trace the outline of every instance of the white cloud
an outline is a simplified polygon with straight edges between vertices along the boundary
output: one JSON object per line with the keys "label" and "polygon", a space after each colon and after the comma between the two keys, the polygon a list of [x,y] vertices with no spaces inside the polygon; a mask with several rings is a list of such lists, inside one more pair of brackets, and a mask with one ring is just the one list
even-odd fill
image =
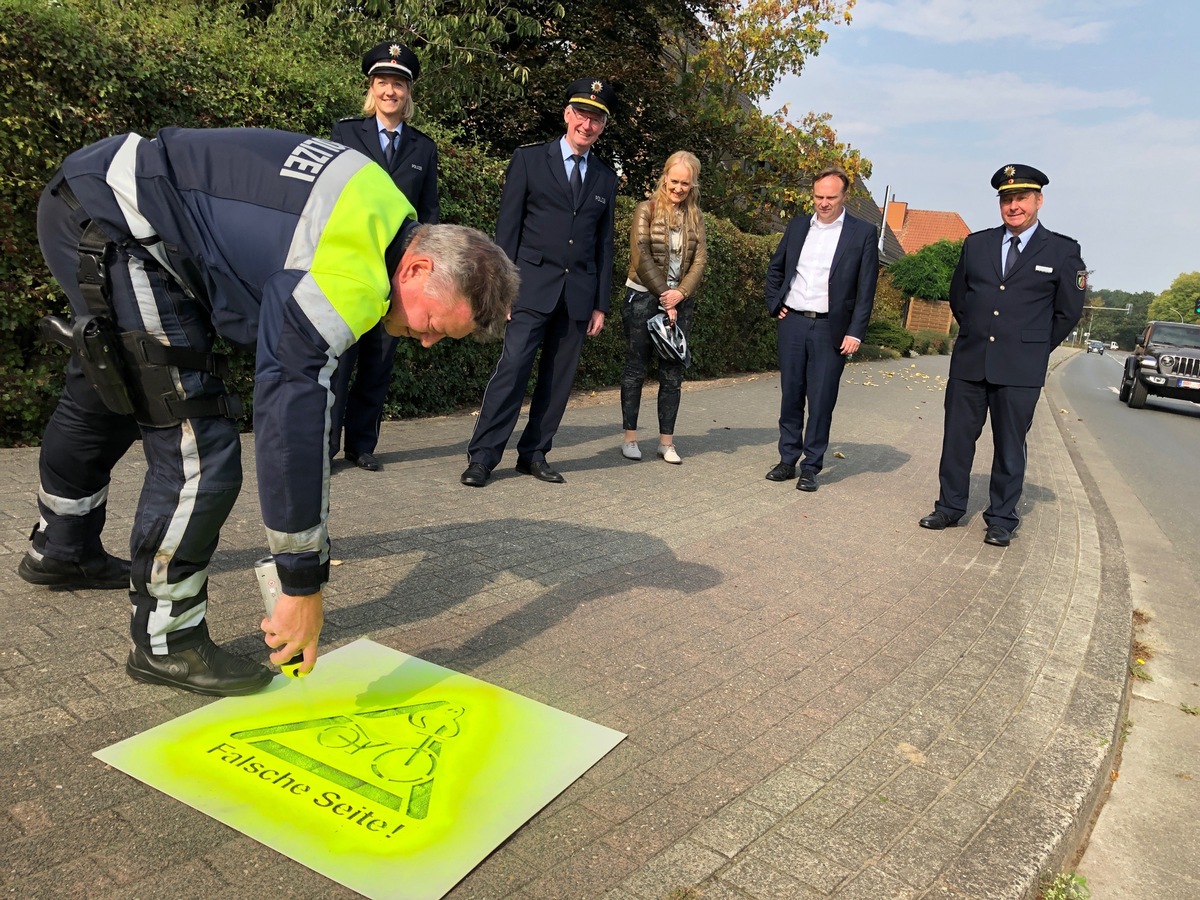
{"label": "white cloud", "polygon": [[889,30],[937,43],[952,44],[987,41],[1013,40],[1018,45],[1025,42],[1053,46],[1097,43],[1105,39],[1111,23],[1096,20],[1094,10],[1104,4],[1038,0],[893,0],[860,0],[853,11],[855,27]]}
{"label": "white cloud", "polygon": [[[913,208],[958,211],[973,230],[999,224],[997,202],[988,182],[997,167],[1014,161],[1035,165],[1050,176],[1043,219],[1048,227],[1079,239],[1097,287],[1162,292],[1179,273],[1200,270],[1200,110],[1188,86],[1195,80],[1186,35],[1195,33],[1200,7],[1194,4],[1158,4],[1141,0],[1051,0],[990,3],[985,0],[858,0],[853,27],[807,63],[802,78],[785,78],[765,106],[773,110],[787,102],[794,122],[810,110],[830,113],[836,134],[874,163],[870,184],[880,201],[886,185]],[[1036,45],[1036,31],[1054,31],[1061,42],[1104,33],[1105,42],[1050,51]],[[945,42],[947,33],[964,43],[954,48]],[[1098,24],[1105,20],[1114,24],[1105,34]]]}
{"label": "white cloud", "polygon": [[[839,136],[858,142],[892,128],[937,123],[996,124],[1010,119],[1015,127],[1029,127],[1019,121],[1023,118],[1135,108],[1144,102],[1135,89],[1093,90],[1040,79],[1030,79],[1018,72],[970,72],[958,73],[894,65],[852,67],[830,60],[826,64],[812,67],[802,78],[790,77],[780,83],[769,102],[772,107],[790,103],[794,120],[804,113],[803,105],[828,104],[832,107],[815,110],[832,112]],[[1014,98],[1020,98],[1019,108],[1014,108]]]}

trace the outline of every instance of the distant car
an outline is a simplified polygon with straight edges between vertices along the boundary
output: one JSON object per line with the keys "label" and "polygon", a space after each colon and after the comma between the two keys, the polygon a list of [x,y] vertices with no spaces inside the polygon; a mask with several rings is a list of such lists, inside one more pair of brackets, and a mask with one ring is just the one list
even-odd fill
{"label": "distant car", "polygon": [[1100,341],[1096,340],[1087,341],[1086,352],[1089,353],[1095,352],[1103,355],[1105,351],[1104,344]]}
{"label": "distant car", "polygon": [[1113,341],[1110,344],[1109,349],[1113,351],[1117,351],[1118,350],[1118,346],[1117,342]]}
{"label": "distant car", "polygon": [[1118,395],[1119,399],[1135,409],[1143,408],[1149,395],[1200,403],[1200,325],[1168,322],[1151,322],[1139,338],[1133,351],[1126,359]]}

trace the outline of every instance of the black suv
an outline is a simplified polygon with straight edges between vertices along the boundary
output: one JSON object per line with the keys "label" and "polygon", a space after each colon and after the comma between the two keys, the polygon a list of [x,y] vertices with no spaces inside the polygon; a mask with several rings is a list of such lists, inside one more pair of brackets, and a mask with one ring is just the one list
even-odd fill
{"label": "black suv", "polygon": [[1200,403],[1200,325],[1165,322],[1151,322],[1140,337],[1132,353],[1127,357],[1119,390],[1119,399],[1135,409],[1143,408],[1149,395]]}

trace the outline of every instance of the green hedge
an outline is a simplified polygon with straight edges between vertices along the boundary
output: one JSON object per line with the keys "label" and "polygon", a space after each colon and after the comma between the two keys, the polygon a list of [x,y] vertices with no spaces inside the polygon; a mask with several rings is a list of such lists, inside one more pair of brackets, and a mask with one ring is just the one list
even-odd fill
{"label": "green hedge", "polygon": [[864,343],[892,349],[903,355],[913,348],[915,341],[914,335],[902,327],[890,321],[872,321],[868,326]]}
{"label": "green hedge", "polygon": [[[0,0],[0,245],[0,446],[36,443],[61,389],[65,354],[39,342],[35,323],[46,313],[67,313],[65,298],[56,290],[36,247],[35,214],[40,191],[65,155],[108,135],[129,131],[150,135],[165,126],[206,127],[238,126],[275,127],[327,136],[335,118],[359,114],[362,86],[357,59],[336,59],[306,33],[276,31],[259,21],[242,19],[235,3],[176,0]],[[693,379],[775,367],[775,332],[762,304],[763,274],[778,237],[751,237],[710,216],[707,220],[709,264],[693,329]],[[386,410],[389,416],[436,414],[478,403],[500,346],[446,341],[429,350],[401,341]],[[443,221],[471,225],[492,234],[506,159],[469,139],[455,123],[422,121],[418,95],[418,125],[439,144]],[[601,335],[587,341],[575,385],[583,390],[618,382],[625,354],[620,314],[633,200],[619,199],[612,313]],[[252,396],[253,360],[236,354],[230,386],[249,403]]]}
{"label": "green hedge", "polygon": [[35,322],[46,313],[67,313],[66,299],[54,289],[36,246],[36,204],[42,188],[66,154],[106,136],[128,130],[150,135],[164,126],[210,127],[244,125],[326,133],[335,117],[357,111],[361,88],[350,67],[328,63],[317,49],[240,19],[233,4],[130,0],[119,3],[96,0],[0,0],[0,204],[0,433],[6,446],[37,441],[60,390],[64,355],[39,343]]}

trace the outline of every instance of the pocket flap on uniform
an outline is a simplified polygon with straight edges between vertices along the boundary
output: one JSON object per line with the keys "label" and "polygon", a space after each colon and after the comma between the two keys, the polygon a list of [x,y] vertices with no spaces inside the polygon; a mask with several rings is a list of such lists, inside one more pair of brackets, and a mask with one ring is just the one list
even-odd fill
{"label": "pocket flap on uniform", "polygon": [[1021,331],[1021,338],[1023,342],[1048,342],[1050,338],[1050,334],[1048,330],[1040,329],[1030,329]]}
{"label": "pocket flap on uniform", "polygon": [[538,250],[528,247],[522,246],[518,251],[518,258],[535,265],[541,265],[543,261],[543,254]]}

